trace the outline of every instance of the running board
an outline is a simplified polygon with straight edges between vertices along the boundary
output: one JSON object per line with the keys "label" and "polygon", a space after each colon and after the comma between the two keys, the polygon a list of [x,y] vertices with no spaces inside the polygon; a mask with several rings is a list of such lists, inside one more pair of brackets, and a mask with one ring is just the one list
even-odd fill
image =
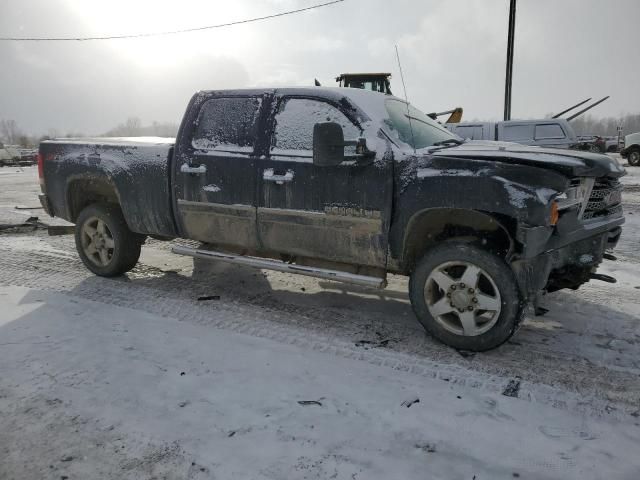
{"label": "running board", "polygon": [[285,263],[280,261],[239,255],[230,254],[181,246],[173,246],[172,252],[179,255],[189,256],[202,259],[213,260],[242,265],[260,269],[265,269],[297,274],[363,286],[371,288],[381,289],[386,287],[386,279],[382,278],[349,273],[341,271]]}

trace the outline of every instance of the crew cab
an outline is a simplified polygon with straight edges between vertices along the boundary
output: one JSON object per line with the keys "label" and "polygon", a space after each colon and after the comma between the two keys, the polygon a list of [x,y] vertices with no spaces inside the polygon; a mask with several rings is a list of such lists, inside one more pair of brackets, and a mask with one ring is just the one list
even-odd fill
{"label": "crew cab", "polygon": [[103,276],[120,275],[135,267],[145,237],[182,238],[203,242],[201,247],[174,245],[174,253],[383,288],[388,273],[410,276],[409,297],[418,320],[436,338],[458,349],[484,350],[499,346],[515,332],[527,307],[543,291],[577,287],[594,277],[606,251],[617,244],[623,222],[619,178],[625,171],[605,155],[565,150],[533,148],[513,143],[466,142],[406,102],[391,95],[356,89],[313,87],[210,91],[195,93],[188,106],[176,139],[141,138],[131,139],[108,138],[51,140],[41,143],[38,162],[42,193],[40,200],[49,214],[74,222],[77,253],[90,271]]}

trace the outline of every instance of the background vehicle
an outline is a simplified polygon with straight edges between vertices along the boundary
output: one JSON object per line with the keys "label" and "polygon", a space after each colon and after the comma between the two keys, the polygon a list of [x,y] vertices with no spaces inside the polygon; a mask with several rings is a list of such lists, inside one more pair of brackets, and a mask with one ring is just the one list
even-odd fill
{"label": "background vehicle", "polygon": [[605,139],[604,140],[605,144],[605,151],[610,153],[614,153],[619,151],[620,149],[620,138],[617,136],[606,136],[601,138]]}
{"label": "background vehicle", "polygon": [[485,140],[514,142],[526,145],[583,150],[603,153],[607,150],[604,140],[597,136],[577,136],[569,122],[607,100],[610,96],[606,96],[565,119],[561,116],[590,101],[591,97],[582,101],[547,119],[525,120],[514,120],[494,122],[464,122],[445,126],[461,137],[473,140]]}
{"label": "background vehicle", "polygon": [[572,149],[582,149],[589,150],[589,140],[581,141],[577,136],[568,121],[564,119],[548,119],[546,120],[518,120],[494,122],[464,122],[444,125],[451,131],[462,138],[474,140],[485,140],[515,142],[525,145]]}
{"label": "background vehicle", "polygon": [[393,96],[359,89],[309,88],[240,90],[199,92],[191,99],[176,139],[68,139],[42,142],[39,154],[41,201],[47,212],[76,223],[76,248],[86,266],[100,276],[120,275],[135,266],[146,235],[202,241],[207,247],[174,246],[175,253],[383,288],[388,272],[410,276],[409,295],[417,318],[432,335],[457,349],[484,350],[500,345],[515,332],[527,304],[534,302],[542,289],[576,288],[593,278],[607,279],[594,273],[605,252],[617,244],[623,220],[618,179],[625,171],[605,155],[484,142],[463,142],[425,114]]}
{"label": "background vehicle", "polygon": [[20,163],[21,157],[19,150],[11,146],[6,146],[0,143],[0,166],[16,165]]}
{"label": "background vehicle", "polygon": [[636,133],[630,134],[625,137],[624,146],[620,153],[622,157],[628,159],[629,165],[636,166],[640,166],[640,132]]}
{"label": "background vehicle", "polygon": [[344,73],[335,78],[337,83],[338,81],[340,87],[349,88],[355,88],[369,90],[388,94],[392,94],[390,87],[390,83],[391,73]]}

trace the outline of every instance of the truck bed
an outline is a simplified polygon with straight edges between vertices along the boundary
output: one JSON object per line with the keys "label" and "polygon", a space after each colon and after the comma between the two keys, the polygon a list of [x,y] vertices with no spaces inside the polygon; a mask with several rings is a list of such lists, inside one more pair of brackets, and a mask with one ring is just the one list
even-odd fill
{"label": "truck bed", "polygon": [[176,230],[172,212],[171,192],[169,187],[171,154],[174,142],[174,138],[144,137],[130,138],[78,138],[50,140],[42,143],[40,149],[42,157],[42,172],[51,214],[74,222],[84,201],[83,189],[93,196],[100,192],[100,186],[109,186],[111,191],[115,191],[130,229],[138,233],[176,237]]}

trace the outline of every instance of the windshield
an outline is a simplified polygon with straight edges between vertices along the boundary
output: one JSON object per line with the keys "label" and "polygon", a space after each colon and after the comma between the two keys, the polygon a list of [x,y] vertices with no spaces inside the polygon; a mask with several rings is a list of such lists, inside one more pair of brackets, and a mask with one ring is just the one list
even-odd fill
{"label": "windshield", "polygon": [[385,103],[389,118],[385,119],[385,123],[393,135],[398,139],[416,149],[432,146],[437,143],[449,140],[459,140],[459,138],[422,112],[414,107],[409,105],[407,110],[407,103],[396,99],[388,99]]}

